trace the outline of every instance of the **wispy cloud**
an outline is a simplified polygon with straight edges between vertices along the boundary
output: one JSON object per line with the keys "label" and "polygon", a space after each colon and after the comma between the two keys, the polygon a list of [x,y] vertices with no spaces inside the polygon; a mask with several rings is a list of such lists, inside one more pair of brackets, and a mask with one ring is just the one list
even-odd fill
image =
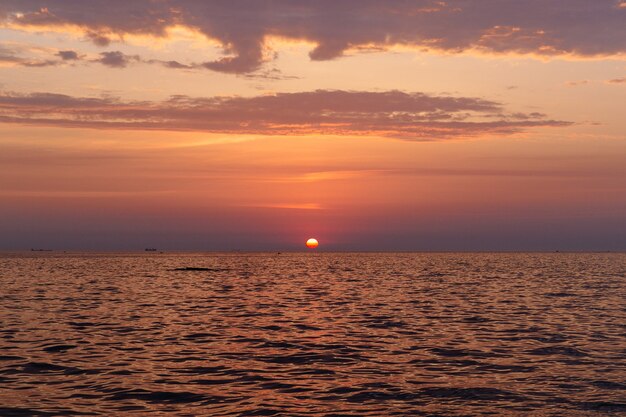
{"label": "wispy cloud", "polygon": [[591,82],[588,80],[578,80],[574,81],[569,81],[565,83],[566,86],[573,87],[590,84],[589,83]]}
{"label": "wispy cloud", "polygon": [[[173,60],[145,59],[135,54],[131,55],[115,50],[102,52],[95,56],[72,50],[45,50],[41,48],[34,55],[32,51],[25,51],[30,48],[19,45],[14,45],[10,47],[0,44],[0,65],[31,67],[38,67],[59,66],[69,64],[80,63],[84,65],[94,64],[100,64],[108,67],[121,69],[133,64],[158,65],[172,69],[201,70],[207,68],[205,64],[196,62],[184,63]],[[252,72],[242,74],[239,76],[251,79],[258,79],[271,81],[297,79],[297,76],[284,75],[278,68],[265,67]],[[27,57],[23,55],[32,55]]]}
{"label": "wispy cloud", "polygon": [[548,119],[541,113],[508,113],[500,103],[479,98],[467,97],[434,96],[421,93],[407,93],[399,91],[373,92],[330,90],[317,90],[308,92],[275,94],[252,97],[222,97],[196,98],[185,96],[174,96],[164,102],[127,101],[111,98],[83,98],[51,93],[39,93],[23,95],[7,93],[0,95],[0,122],[108,129],[147,129],[271,135],[304,135],[313,134],[382,136],[410,140],[429,140],[486,135],[507,135],[524,131],[531,127],[568,126],[569,122]]}
{"label": "wispy cloud", "polygon": [[268,208],[275,209],[298,210],[323,210],[324,208],[323,206],[317,203],[278,203],[276,204],[257,204],[245,205],[245,207]]}
{"label": "wispy cloud", "polygon": [[222,59],[200,63],[205,68],[221,72],[244,73],[254,71],[273,56],[264,53],[267,38],[272,36],[313,42],[318,45],[309,53],[312,60],[327,60],[339,57],[349,50],[381,50],[396,45],[458,53],[470,50],[496,54],[518,53],[548,56],[569,55],[592,56],[623,55],[626,51],[626,27],[624,23],[625,3],[614,0],[567,0],[537,1],[501,0],[492,2],[463,0],[425,0],[414,2],[398,0],[350,0],[340,1],[258,0],[244,3],[236,2],[177,0],[138,0],[118,2],[112,8],[110,0],[67,0],[55,2],[40,0],[3,0],[0,4],[0,21],[15,27],[55,27],[60,29],[70,26],[78,28],[98,46],[108,46],[113,39],[122,39],[127,34],[139,34],[165,37],[170,26],[183,25],[199,31],[208,38],[218,40],[224,47],[225,55]]}
{"label": "wispy cloud", "polygon": [[0,65],[31,67],[38,67],[55,66],[60,64],[60,60],[46,59],[42,59],[26,57],[23,56],[23,48],[17,47],[7,47],[0,44]]}
{"label": "wispy cloud", "polygon": [[626,77],[620,77],[622,78],[617,78],[609,80],[606,82],[613,84],[626,84]]}

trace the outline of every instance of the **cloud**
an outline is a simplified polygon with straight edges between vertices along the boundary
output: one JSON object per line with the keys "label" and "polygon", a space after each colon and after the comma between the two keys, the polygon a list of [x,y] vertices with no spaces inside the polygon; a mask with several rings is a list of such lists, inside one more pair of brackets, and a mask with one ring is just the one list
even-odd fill
{"label": "cloud", "polygon": [[194,66],[180,63],[180,62],[173,60],[168,61],[164,61],[152,60],[153,61],[149,61],[149,63],[159,63],[163,65],[163,66],[167,68],[178,69],[190,69],[194,68]]}
{"label": "cloud", "polygon": [[60,50],[62,51],[58,51],[56,55],[60,57],[61,59],[65,61],[72,60],[79,60],[80,58],[77,52],[70,50]]}
{"label": "cloud", "polygon": [[92,31],[88,31],[86,34],[87,38],[89,38],[95,45],[99,46],[104,47],[108,46],[111,42],[111,40],[106,36],[96,32]]}
{"label": "cloud", "polygon": [[22,58],[18,56],[16,51],[12,49],[4,47],[0,44],[0,63],[5,63],[20,64],[24,61],[23,58]]}
{"label": "cloud", "polygon": [[322,210],[326,208],[318,203],[279,203],[277,204],[250,204],[242,205],[242,207],[267,208],[277,209],[294,210]]}
{"label": "cloud", "polygon": [[308,134],[381,136],[409,140],[431,140],[489,135],[507,135],[524,131],[532,127],[566,126],[571,123],[547,119],[542,113],[507,113],[500,103],[479,98],[439,96],[398,91],[374,92],[330,90],[315,91],[246,97],[228,97],[193,98],[186,96],[174,96],[164,102],[133,102],[110,98],[83,98],[51,93],[19,94],[0,94],[0,122],[108,129],[162,130],[265,135],[304,135]]}
{"label": "cloud", "polygon": [[7,64],[15,66],[32,67],[41,67],[54,66],[59,65],[59,61],[55,60],[48,60],[34,59],[24,58],[22,55],[24,48],[19,47],[13,48],[7,47],[0,44],[0,65]]}
{"label": "cloud", "polygon": [[[276,68],[265,67],[265,68],[260,69],[253,72],[240,74],[239,75],[248,79],[272,81],[298,79],[301,77],[290,75],[286,75],[280,70]],[[206,64],[192,63],[185,64],[174,60],[166,61],[154,59],[145,60],[138,56],[133,56],[135,61],[147,64],[160,65],[166,68],[173,69],[179,69],[196,70],[204,68],[208,68]]]}
{"label": "cloud", "polygon": [[[38,67],[57,66],[70,61],[74,61],[93,62],[114,68],[123,68],[132,62],[161,63],[160,61],[143,61],[138,55],[127,55],[119,51],[113,51],[103,52],[99,54],[99,58],[93,59],[86,59],[84,55],[80,55],[78,52],[71,50],[57,50],[53,55],[58,59],[43,59],[40,57],[23,57],[24,53],[32,52],[26,46],[16,45],[9,47],[0,44],[0,64],[4,63],[26,67]],[[52,51],[46,51],[49,55]],[[185,67],[192,68],[190,65]],[[185,65],[180,64],[182,68]]]}
{"label": "cloud", "polygon": [[119,51],[110,51],[106,52],[100,53],[100,58],[94,61],[113,68],[122,68],[126,67],[129,63],[134,62],[140,61],[140,58],[137,56],[133,56],[127,55]]}
{"label": "cloud", "polygon": [[608,79],[608,83],[615,84],[622,84],[626,83],[626,77],[620,77],[622,78],[617,78],[609,80]]}
{"label": "cloud", "polygon": [[88,2],[81,0],[3,0],[0,6],[0,20],[13,26],[57,27],[62,28],[71,25],[79,28],[97,45],[106,46],[114,39],[122,39],[125,34],[141,34],[165,37],[169,26],[184,25],[222,43],[226,55],[221,59],[202,63],[205,68],[221,72],[246,73],[258,69],[267,58],[265,38],[272,36],[314,42],[317,46],[309,53],[312,60],[336,59],[348,51],[381,50],[396,45],[455,53],[470,51],[497,54],[517,53],[550,56],[568,55],[591,56],[622,56],[626,50],[625,2],[613,0],[500,0],[496,1],[456,0],[381,1],[375,0],[316,1],[292,0],[259,0],[239,2],[218,1],[206,2],[191,0],[138,0],[130,1],[92,0]]}
{"label": "cloud", "polygon": [[[120,51],[108,51],[100,53],[98,58],[90,58],[86,55],[73,50],[58,50],[52,54],[56,59],[44,59],[40,57],[36,57],[26,58],[22,56],[25,53],[33,53],[28,48],[22,45],[12,45],[10,48],[0,43],[0,65],[7,64],[15,66],[32,67],[58,66],[71,61],[80,61],[85,64],[92,63],[98,63],[113,68],[124,68],[133,63],[139,63],[151,65],[160,65],[167,68],[174,69],[184,69],[195,70],[206,68],[205,64],[199,63],[191,63],[187,64],[172,60],[166,61],[155,59],[144,59],[138,55],[127,55]],[[242,74],[247,78],[253,79],[276,80],[294,79],[299,77],[284,75],[278,68],[265,68],[251,73]],[[53,51],[47,50],[46,53],[50,55]]]}
{"label": "cloud", "polygon": [[579,80],[575,81],[569,81],[565,83],[566,86],[573,87],[577,86],[586,85],[590,83],[590,81],[588,80]]}

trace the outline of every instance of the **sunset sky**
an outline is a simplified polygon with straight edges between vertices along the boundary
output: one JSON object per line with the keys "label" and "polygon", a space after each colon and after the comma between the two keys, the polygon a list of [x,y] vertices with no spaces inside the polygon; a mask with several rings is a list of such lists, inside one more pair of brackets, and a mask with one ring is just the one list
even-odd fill
{"label": "sunset sky", "polygon": [[626,0],[281,1],[101,0],[0,0],[0,250],[39,248],[106,250],[142,250],[146,247],[187,250],[302,250],[307,237],[319,239],[319,250],[626,250]]}

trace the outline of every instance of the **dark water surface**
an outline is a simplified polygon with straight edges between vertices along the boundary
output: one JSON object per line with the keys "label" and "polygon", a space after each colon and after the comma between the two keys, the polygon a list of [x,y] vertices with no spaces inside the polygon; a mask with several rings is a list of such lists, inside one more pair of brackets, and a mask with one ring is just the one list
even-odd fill
{"label": "dark water surface", "polygon": [[626,254],[343,254],[323,253],[289,254],[54,254],[0,254],[0,416],[113,415],[310,416],[387,415],[475,416],[483,415],[592,416],[626,414]]}

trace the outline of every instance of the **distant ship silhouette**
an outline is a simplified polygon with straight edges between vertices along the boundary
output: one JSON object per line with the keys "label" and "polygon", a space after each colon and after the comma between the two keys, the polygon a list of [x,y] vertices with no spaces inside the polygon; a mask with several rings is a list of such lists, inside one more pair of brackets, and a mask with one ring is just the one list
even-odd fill
{"label": "distant ship silhouette", "polygon": [[145,251],[150,252],[155,252],[158,250],[155,248],[146,248]]}

